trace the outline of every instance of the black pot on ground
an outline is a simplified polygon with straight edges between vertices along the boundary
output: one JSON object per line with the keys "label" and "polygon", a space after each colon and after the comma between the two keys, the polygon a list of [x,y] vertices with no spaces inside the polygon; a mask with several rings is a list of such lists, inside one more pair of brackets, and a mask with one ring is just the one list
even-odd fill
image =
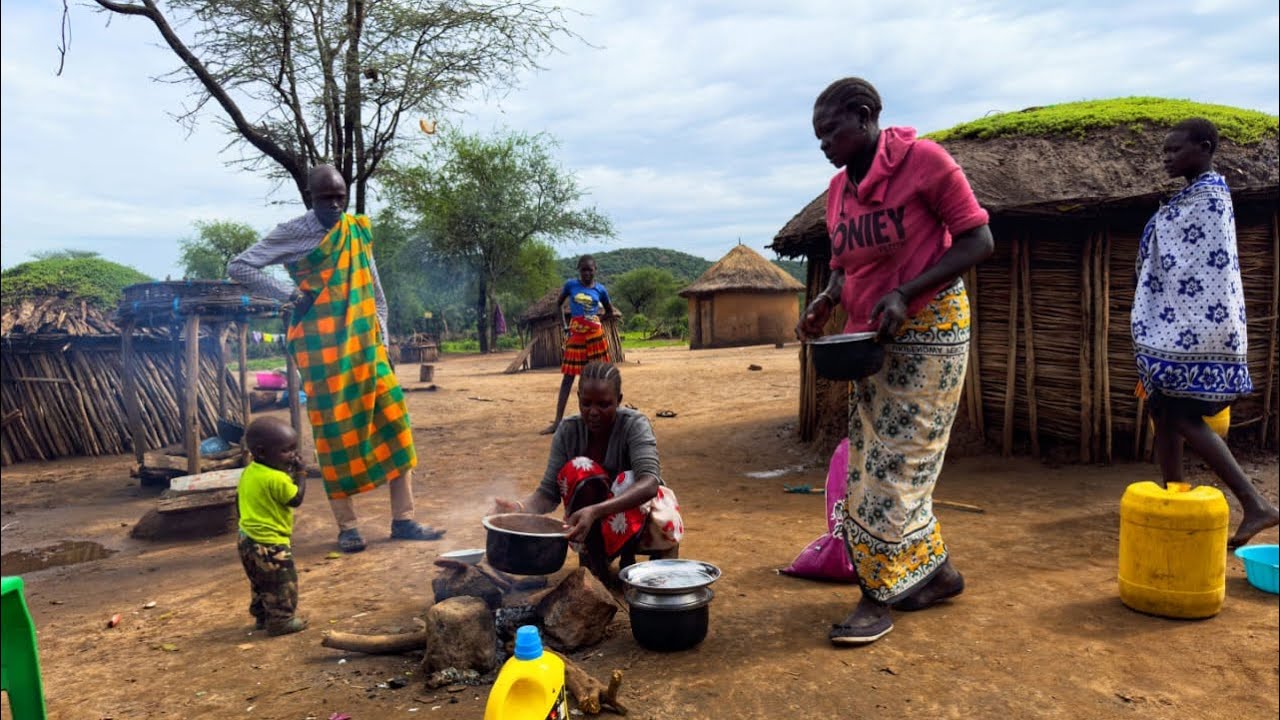
{"label": "black pot on ground", "polygon": [[626,591],[633,637],[640,646],[658,652],[672,652],[685,650],[695,647],[705,639],[709,626],[709,605],[715,594],[710,588],[702,588],[693,592],[679,595],[655,595],[632,589]]}
{"label": "black pot on ground", "polygon": [[826,336],[808,342],[816,373],[825,379],[837,381],[849,381],[858,380],[873,375],[879,371],[883,365],[885,357],[885,349],[877,340],[875,332],[866,332]]}
{"label": "black pot on ground", "polygon": [[486,516],[482,522],[487,531],[485,559],[491,567],[504,572],[520,575],[546,575],[554,573],[563,567],[568,551],[568,540],[564,532],[562,522],[551,517],[541,515],[517,513]]}

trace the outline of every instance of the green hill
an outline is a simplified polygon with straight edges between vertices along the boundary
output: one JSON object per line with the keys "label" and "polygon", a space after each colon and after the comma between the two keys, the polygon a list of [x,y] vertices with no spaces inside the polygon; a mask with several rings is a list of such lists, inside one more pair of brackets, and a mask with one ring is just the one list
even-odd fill
{"label": "green hill", "polygon": [[[649,247],[651,248],[627,248],[592,254],[596,261],[599,280],[607,285],[611,279],[634,269],[645,267],[653,267],[667,270],[682,283],[692,282],[714,263],[704,258],[676,250]],[[801,282],[805,282],[805,266],[803,261],[774,261],[773,262]],[[577,255],[570,257],[560,258],[557,262],[559,273],[566,278],[576,275]]]}

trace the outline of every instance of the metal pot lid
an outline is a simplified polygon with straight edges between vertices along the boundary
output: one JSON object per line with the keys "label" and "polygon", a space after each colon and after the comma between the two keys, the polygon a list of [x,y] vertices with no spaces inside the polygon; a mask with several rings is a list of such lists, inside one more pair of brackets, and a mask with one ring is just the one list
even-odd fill
{"label": "metal pot lid", "polygon": [[663,559],[644,562],[629,566],[620,572],[620,578],[630,586],[649,594],[680,594],[708,586],[720,578],[721,572],[719,568],[711,564],[699,561],[682,559]]}
{"label": "metal pot lid", "polygon": [[625,597],[630,607],[637,609],[659,611],[681,611],[697,609],[708,605],[714,597],[714,591],[709,588],[701,588],[691,592],[675,594],[654,594],[631,588],[625,591]]}

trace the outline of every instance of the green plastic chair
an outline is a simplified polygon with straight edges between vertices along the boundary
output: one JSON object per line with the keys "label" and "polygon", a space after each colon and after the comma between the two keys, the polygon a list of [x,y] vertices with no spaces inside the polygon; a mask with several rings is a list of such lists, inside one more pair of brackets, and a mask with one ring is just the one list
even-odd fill
{"label": "green plastic chair", "polygon": [[8,696],[13,720],[43,720],[47,717],[42,686],[34,624],[27,609],[23,594],[24,583],[21,577],[2,577],[0,581],[0,634],[0,687]]}

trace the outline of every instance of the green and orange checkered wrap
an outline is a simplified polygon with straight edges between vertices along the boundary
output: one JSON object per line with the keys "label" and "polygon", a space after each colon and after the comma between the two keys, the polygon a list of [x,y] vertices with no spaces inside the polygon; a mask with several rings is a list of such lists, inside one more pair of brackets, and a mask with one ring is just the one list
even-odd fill
{"label": "green and orange checkered wrap", "polygon": [[366,216],[346,214],[313,252],[288,267],[299,288],[316,298],[303,315],[291,319],[286,342],[301,374],[321,472],[328,497],[337,499],[371,490],[406,473],[416,465],[416,455],[402,389],[390,367],[376,312],[371,261],[372,232]]}

